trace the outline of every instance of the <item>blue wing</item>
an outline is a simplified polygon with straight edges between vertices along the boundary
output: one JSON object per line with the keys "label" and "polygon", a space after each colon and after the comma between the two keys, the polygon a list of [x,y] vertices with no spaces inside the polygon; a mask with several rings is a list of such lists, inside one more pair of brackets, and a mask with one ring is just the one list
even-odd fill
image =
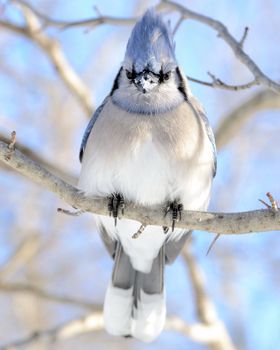
{"label": "blue wing", "polygon": [[107,98],[109,97],[106,97],[102,104],[97,108],[89,122],[83,136],[80,148],[79,157],[80,162],[82,162],[84,151],[86,147],[87,141],[92,129],[100,114],[103,108],[107,101]]}

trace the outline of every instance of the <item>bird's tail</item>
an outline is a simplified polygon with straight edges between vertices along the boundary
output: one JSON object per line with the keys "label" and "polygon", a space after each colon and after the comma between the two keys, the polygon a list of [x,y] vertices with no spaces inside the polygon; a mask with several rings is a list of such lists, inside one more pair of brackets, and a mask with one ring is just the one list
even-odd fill
{"label": "bird's tail", "polygon": [[108,287],[104,304],[104,311],[105,327],[108,332],[113,335],[132,336],[142,341],[149,342],[155,339],[161,332],[164,326],[166,314],[165,296],[163,280],[164,276],[164,247],[162,247],[157,257],[153,262],[150,273],[144,273],[133,269],[129,258],[124,251],[120,243],[118,243],[115,255],[115,263],[111,281]]}

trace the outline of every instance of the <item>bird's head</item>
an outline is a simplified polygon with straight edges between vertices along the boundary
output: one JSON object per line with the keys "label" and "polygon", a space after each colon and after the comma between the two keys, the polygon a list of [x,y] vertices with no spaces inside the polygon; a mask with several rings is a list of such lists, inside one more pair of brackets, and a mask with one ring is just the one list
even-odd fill
{"label": "bird's head", "polygon": [[175,46],[172,33],[168,24],[165,23],[160,15],[156,13],[154,9],[149,9],[140,20],[136,23],[128,42],[122,67],[115,81],[113,89],[111,94],[114,102],[123,108],[131,112],[146,114],[151,114],[164,112],[178,106],[186,97],[182,91],[183,80],[182,75],[178,67],[174,52]]}

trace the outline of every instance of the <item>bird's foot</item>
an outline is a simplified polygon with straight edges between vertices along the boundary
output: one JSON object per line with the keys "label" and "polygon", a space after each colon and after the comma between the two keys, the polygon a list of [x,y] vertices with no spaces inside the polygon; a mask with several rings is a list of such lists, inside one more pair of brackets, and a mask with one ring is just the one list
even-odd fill
{"label": "bird's foot", "polygon": [[169,213],[171,213],[172,222],[172,226],[171,227],[173,233],[175,226],[176,222],[177,222],[181,220],[181,214],[183,210],[183,204],[179,203],[179,201],[175,200],[173,202],[169,202],[165,210],[165,216]]}
{"label": "bird's foot", "polygon": [[115,222],[115,226],[117,225],[117,221],[118,217],[120,220],[120,215],[118,214],[124,215],[124,212],[125,204],[123,195],[119,193],[112,193],[108,198],[108,207],[109,215],[112,216],[113,216]]}

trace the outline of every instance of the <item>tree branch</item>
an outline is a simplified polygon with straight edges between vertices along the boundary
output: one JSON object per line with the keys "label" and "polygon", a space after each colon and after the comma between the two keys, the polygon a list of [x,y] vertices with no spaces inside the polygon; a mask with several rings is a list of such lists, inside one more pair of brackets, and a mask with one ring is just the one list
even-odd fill
{"label": "tree branch", "polygon": [[[43,14],[26,1],[20,0],[13,0],[13,2],[18,4],[27,10],[27,17],[31,14],[36,20],[36,30],[31,36],[26,27],[21,27],[6,21],[0,20],[0,25],[8,29],[28,37],[38,43],[48,54],[52,60],[55,60],[55,68],[58,62],[64,59],[52,57],[58,55],[50,52],[49,46],[59,46],[58,42],[46,36],[43,32],[43,28],[50,26],[66,29],[73,27],[82,27],[84,26],[93,28],[99,25],[105,24],[116,25],[132,25],[137,21],[138,17],[128,18],[120,18],[100,15],[95,18],[89,18],[84,20],[70,21],[55,20]],[[174,34],[184,19],[191,18],[209,25],[218,31],[220,36],[226,41],[229,40],[229,44],[235,40],[234,47],[240,47],[241,53],[235,53],[237,57],[246,55],[249,59],[246,62],[247,67],[253,69],[256,74],[253,73],[255,78],[251,82],[240,85],[230,85],[217,78],[213,74],[207,73],[212,77],[212,82],[203,81],[199,79],[188,76],[186,77],[191,81],[205,86],[233,91],[248,89],[261,83],[265,85],[262,78],[271,85],[279,87],[280,86],[266,77],[259,69],[256,65],[243,51],[243,45],[248,33],[248,27],[245,28],[243,36],[239,42],[234,39],[228,32],[225,26],[219,22],[202,15],[197,14],[173,2],[164,0],[157,5],[158,9],[167,6],[181,12],[181,17],[174,29]],[[73,72],[70,74],[68,79],[64,75],[63,69],[60,71],[63,66],[61,63],[58,67],[58,72],[69,87],[72,92],[76,90],[77,98],[84,100],[83,102],[88,110],[88,104],[89,98],[85,96],[88,94],[81,91],[84,89],[78,86],[81,85],[74,80],[72,76]],[[52,41],[51,45],[44,42]],[[38,39],[33,36],[38,34]],[[65,69],[68,72],[67,64]],[[207,18],[207,23],[204,22]],[[91,107],[90,111],[94,110]],[[43,41],[41,37],[44,37]],[[45,47],[47,45],[47,51]]]}
{"label": "tree branch", "polygon": [[245,103],[243,103],[226,116],[222,118],[215,133],[215,136],[217,149],[220,149],[230,142],[234,137],[240,130],[245,123],[254,115],[258,112],[265,110],[280,109],[280,99],[279,95],[270,90],[264,90],[249,98]]}
{"label": "tree branch", "polygon": [[48,342],[52,342],[53,343],[59,340],[67,339],[74,336],[88,332],[104,330],[104,324],[102,312],[95,312],[83,318],[78,319],[70,321],[50,329],[43,330],[34,332],[30,335],[24,338],[17,341],[12,342],[3,346],[0,346],[0,350],[7,350],[16,349],[27,345],[31,345],[35,343],[39,340],[43,339]]}
{"label": "tree branch", "polygon": [[[178,227],[199,230],[204,230],[224,234],[235,234],[280,230],[280,211],[276,212],[268,209],[237,213],[217,213],[189,211],[183,211],[182,216],[182,220],[175,225]],[[5,164],[9,165],[21,173],[57,195],[70,205],[85,211],[101,215],[108,215],[107,208],[107,198],[93,198],[90,196],[86,196],[83,192],[59,178],[55,176],[35,162],[15,149],[11,155],[10,159],[6,159],[8,147],[6,143],[0,142],[0,158]],[[135,220],[147,225],[170,226],[170,218],[163,216],[164,208],[158,207],[149,207],[149,209],[141,206],[137,206],[132,203],[127,203],[124,218]]]}
{"label": "tree branch", "polygon": [[[18,149],[27,156],[31,158],[34,162],[38,163],[45,168],[55,175],[61,178],[65,181],[73,185],[76,185],[77,181],[77,177],[72,174],[70,174],[62,169],[53,164],[49,162],[43,157],[39,155],[31,149],[24,145],[17,142],[17,149]],[[11,140],[6,136],[1,133],[0,134],[0,141],[4,141],[3,142],[8,144]],[[7,169],[12,169],[9,167],[5,167],[5,171]]]}
{"label": "tree branch", "polygon": [[105,24],[114,25],[132,25],[136,22],[138,18],[134,17],[130,18],[122,18],[118,17],[106,16],[99,15],[98,17],[85,19],[76,21],[68,21],[52,19],[39,11],[33,6],[27,2],[22,0],[12,0],[16,3],[18,3],[30,9],[42,22],[42,27],[44,28],[49,26],[56,27],[62,29],[66,29],[76,27],[89,27],[93,28],[99,25]]}
{"label": "tree branch", "polygon": [[191,19],[197,21],[206,25],[212,28],[218,32],[218,36],[224,40],[230,47],[238,60],[240,60],[250,71],[253,75],[255,79],[256,85],[261,84],[272,90],[278,94],[280,94],[280,85],[267,77],[250,57],[244,52],[242,47],[243,45],[242,39],[238,41],[230,34],[226,26],[222,23],[209,17],[202,15],[190,10],[183,6],[172,1],[166,0],[162,0],[160,4],[162,8],[166,8],[177,11],[186,19]]}
{"label": "tree branch", "polygon": [[[31,345],[40,340],[44,340],[47,342],[55,343],[53,342],[64,340],[90,332],[95,332],[104,330],[104,321],[102,312],[94,312],[82,318],[72,320],[52,328],[33,332],[33,333],[25,338],[15,341],[0,347],[0,350],[4,350],[17,349],[27,345]],[[215,340],[217,330],[210,326],[201,323],[197,323],[189,325],[184,321],[178,317],[171,316],[166,318],[165,330],[168,331],[178,332],[187,337],[191,340],[203,344],[208,344]],[[225,348],[222,350],[233,350],[229,348]],[[212,335],[214,330],[214,336]]]}
{"label": "tree branch", "polygon": [[23,267],[25,263],[29,260],[38,252],[39,246],[39,239],[38,235],[30,235],[22,241],[19,245],[7,260],[1,265],[0,270],[0,284],[2,280],[15,273],[21,268]]}
{"label": "tree branch", "polygon": [[99,304],[95,304],[88,301],[81,300],[73,297],[62,295],[58,295],[54,293],[45,290],[34,285],[29,284],[20,282],[16,282],[0,281],[0,292],[15,293],[20,293],[24,294],[25,293],[47,300],[58,303],[69,304],[75,306],[92,310],[100,310],[101,308]]}
{"label": "tree branch", "polygon": [[199,319],[205,327],[211,330],[210,335],[211,333],[212,338],[208,342],[209,348],[213,350],[234,350],[236,349],[231,339],[223,322],[219,318],[216,311],[215,306],[207,294],[205,287],[205,277],[202,270],[195,260],[194,256],[191,253],[188,246],[185,246],[182,252],[182,254],[188,268],[190,277],[194,291],[195,300],[195,304],[197,309],[197,314]]}
{"label": "tree branch", "polygon": [[92,102],[91,92],[71,66],[64,54],[58,41],[50,37],[41,30],[41,25],[39,20],[32,8],[24,2],[20,1],[15,1],[21,6],[23,15],[26,22],[26,26],[20,26],[0,19],[0,26],[22,35],[28,38],[41,47],[45,52],[55,68],[64,83],[68,88],[77,98],[82,106],[86,111],[87,115],[91,115],[94,110],[94,106]]}
{"label": "tree branch", "polygon": [[220,79],[215,77],[214,75],[208,72],[212,79],[212,82],[208,82],[204,81],[188,76],[187,77],[188,80],[199,84],[207,86],[213,88],[218,88],[226,90],[235,91],[243,90],[248,89],[256,85],[258,85],[258,83],[254,80],[248,83],[240,85],[231,85],[227,84]]}

